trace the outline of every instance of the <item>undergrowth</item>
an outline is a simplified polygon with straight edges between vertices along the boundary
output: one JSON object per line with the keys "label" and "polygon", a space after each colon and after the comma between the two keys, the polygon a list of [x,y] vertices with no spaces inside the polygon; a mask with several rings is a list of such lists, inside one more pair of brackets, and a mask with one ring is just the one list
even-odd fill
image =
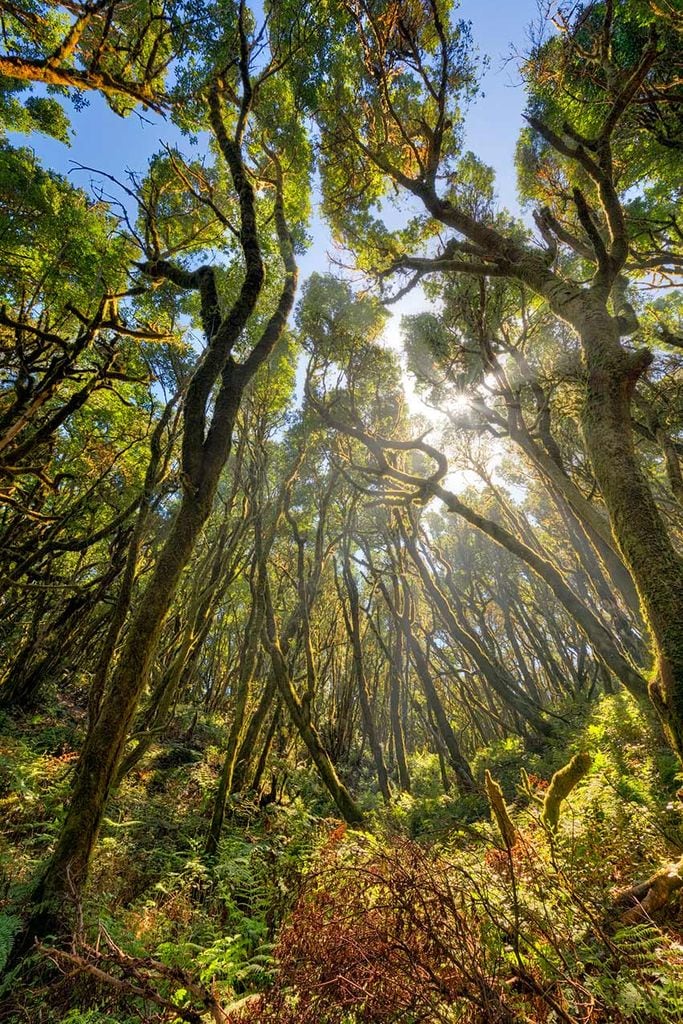
{"label": "undergrowth", "polygon": [[[286,788],[284,802],[263,808],[249,800],[233,800],[217,860],[208,862],[202,850],[221,754],[211,743],[187,757],[175,748],[155,747],[121,786],[105,820],[75,948],[90,968],[98,964],[105,978],[35,956],[35,986],[5,988],[0,1020],[46,1024],[118,1024],[174,1022],[184,1017],[114,984],[136,970],[163,1000],[190,1013],[198,1005],[189,980],[214,996],[230,1021],[278,1021],[284,1024],[375,1024],[382,1022],[573,1022],[663,1024],[683,1018],[683,913],[674,898],[663,915],[629,919],[627,889],[682,853],[683,834],[676,765],[629,697],[610,697],[560,727],[551,749],[529,754],[518,741],[503,741],[479,752],[473,762],[479,783],[487,770],[500,785],[514,829],[514,843],[506,845],[483,792],[466,798],[442,791],[437,757],[420,753],[411,758],[412,793],[398,794],[386,809],[369,790],[363,796],[367,824],[362,832],[349,830],[336,821],[314,776],[300,771]],[[0,928],[0,965],[10,949],[30,880],[52,841],[75,759],[68,734],[48,714],[15,736],[10,728],[0,750],[1,803],[4,823],[0,860],[4,897]],[[552,775],[582,750],[591,754],[591,769],[563,802],[556,830],[544,821],[543,804]]]}

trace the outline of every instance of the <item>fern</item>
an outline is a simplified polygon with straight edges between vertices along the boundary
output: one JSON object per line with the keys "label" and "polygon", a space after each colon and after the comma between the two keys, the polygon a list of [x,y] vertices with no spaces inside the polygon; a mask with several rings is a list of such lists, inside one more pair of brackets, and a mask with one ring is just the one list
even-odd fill
{"label": "fern", "polygon": [[665,936],[651,923],[641,922],[617,930],[612,940],[616,950],[616,959],[619,966],[615,973],[603,972],[592,980],[591,987],[606,1009],[615,1011],[632,1024],[670,1024],[674,1021],[683,1020],[683,984],[675,957],[670,958]]}
{"label": "fern", "polygon": [[22,924],[20,918],[14,915],[0,914],[0,973],[3,971],[11,951],[14,938]]}
{"label": "fern", "polygon": [[655,926],[648,922],[641,922],[620,928],[613,937],[613,942],[616,947],[621,958],[631,964],[641,967],[649,966],[655,963],[658,954],[661,948],[662,937],[660,932]]}

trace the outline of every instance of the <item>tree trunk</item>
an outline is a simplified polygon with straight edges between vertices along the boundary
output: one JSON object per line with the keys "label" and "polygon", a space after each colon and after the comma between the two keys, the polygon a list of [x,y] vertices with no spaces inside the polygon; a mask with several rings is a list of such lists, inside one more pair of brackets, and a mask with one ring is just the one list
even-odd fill
{"label": "tree trunk", "polygon": [[581,337],[588,373],[588,384],[582,416],[582,427],[587,450],[610,517],[613,533],[621,554],[634,579],[655,644],[656,674],[650,683],[649,692],[674,750],[683,759],[683,561],[675,551],[655,503],[651,490],[639,466],[634,447],[630,407],[632,393],[638,378],[648,364],[649,352],[628,353],[620,346],[617,328],[612,318],[605,314],[584,316],[576,325]]}
{"label": "tree trunk", "polygon": [[171,603],[181,573],[190,556],[200,530],[209,513],[210,505],[186,494],[137,611],[130,625],[124,647],[97,716],[87,735],[81,755],[70,804],[53,855],[35,890],[34,903],[36,910],[29,924],[28,940],[64,929],[67,902],[72,898],[77,899],[87,879],[90,860],[106,805],[140,694],[146,684],[149,669],[163,621]]}
{"label": "tree trunk", "polygon": [[212,819],[206,843],[205,852],[208,858],[216,857],[225,814],[225,808],[228,795],[232,790],[233,775],[246,714],[256,662],[263,622],[263,575],[266,571],[257,541],[256,557],[257,561],[251,583],[252,597],[251,609],[246,625],[243,652],[240,664],[235,702],[232,711],[232,721],[227,742],[225,755],[214,804]]}
{"label": "tree trunk", "polygon": [[391,661],[389,667],[390,717],[396,763],[398,768],[399,784],[401,790],[409,793],[411,789],[410,776],[408,768],[404,734],[401,717],[401,686],[403,679],[403,669],[404,665],[402,633],[396,629]]}
{"label": "tree trunk", "polygon": [[449,760],[455,774],[459,790],[463,795],[477,789],[468,761],[462,753],[458,742],[433,681],[428,661],[413,631],[410,613],[410,603],[405,584],[401,611],[396,607],[385,584],[380,579],[379,584],[389,609],[398,627],[402,630],[408,652],[411,657],[429,708],[436,722],[449,756]]}
{"label": "tree trunk", "polygon": [[253,792],[258,793],[260,789],[262,777],[263,777],[272,745],[279,723],[281,712],[281,703],[279,699],[274,708],[270,724],[266,734],[253,777],[250,784],[250,788]]}
{"label": "tree trunk", "polygon": [[348,634],[352,644],[353,662],[357,685],[363,725],[372,753],[381,794],[385,804],[391,803],[391,794],[382,746],[377,731],[368,693],[364,662],[360,629],[360,614],[358,589],[352,574],[347,551],[344,555],[343,574],[350,605],[350,620],[344,608],[344,617]]}
{"label": "tree trunk", "polygon": [[428,704],[429,710],[435,720],[448,753],[451,766],[456,776],[458,787],[461,793],[466,794],[476,790],[476,786],[469,763],[461,752],[459,744],[432,679],[428,661],[417,640],[412,634],[408,621],[404,627],[409,649]]}
{"label": "tree trunk", "polygon": [[583,494],[566,473],[529,435],[525,427],[511,432],[511,437],[527,455],[537,470],[551,495],[561,495],[570,506],[579,520],[611,579],[615,588],[621,595],[627,608],[637,615],[639,611],[637,594],[629,572],[613,547],[614,541],[611,535],[608,522]]}
{"label": "tree trunk", "polygon": [[276,689],[274,677],[271,671],[258,704],[250,718],[243,736],[235,761],[232,777],[230,793],[240,793],[245,785],[250,762],[265,719],[272,704]]}
{"label": "tree trunk", "polygon": [[519,687],[501,663],[490,658],[475,635],[466,628],[464,623],[459,620],[454,609],[430,572],[419,552],[414,537],[404,530],[403,535],[406,547],[419,573],[426,591],[434,602],[444,624],[454,640],[465,652],[477,668],[486,682],[501,698],[505,704],[541,735],[548,737],[552,735],[552,728],[542,715],[541,710]]}
{"label": "tree trunk", "polygon": [[310,708],[302,703],[294,687],[286,660],[283,654],[279,640],[268,587],[266,589],[266,602],[267,626],[264,639],[271,658],[275,681],[280,694],[300,735],[308,750],[322,780],[345,821],[349,824],[360,824],[363,819],[360,809],[338,776],[330,758],[310,717]]}

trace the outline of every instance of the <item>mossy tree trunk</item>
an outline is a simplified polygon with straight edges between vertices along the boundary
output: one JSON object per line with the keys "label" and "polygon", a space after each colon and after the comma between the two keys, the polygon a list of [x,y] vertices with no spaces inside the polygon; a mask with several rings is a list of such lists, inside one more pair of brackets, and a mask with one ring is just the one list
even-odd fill
{"label": "mossy tree trunk", "polygon": [[[284,216],[282,181],[279,172],[273,216],[286,275],[277,306],[244,363],[236,363],[230,353],[255,309],[264,279],[255,206],[255,193],[242,159],[243,120],[239,119],[234,140],[226,134],[220,91],[215,87],[210,98],[211,121],[217,139],[230,171],[240,210],[240,235],[245,271],[239,294],[229,312],[222,317],[213,267],[188,272],[164,261],[153,261],[144,268],[151,277],[166,279],[180,288],[199,291],[207,348],[189,383],[183,411],[182,469],[184,495],[152,574],[127,628],[126,640],[84,744],[70,802],[54,852],[35,889],[32,916],[15,949],[20,953],[35,937],[62,931],[68,926],[68,904],[78,900],[87,879],[91,856],[137,704],[145,687],[165,616],[169,609],[182,574],[211,511],[221,472],[230,453],[233,427],[244,389],[270,353],[284,330],[296,291],[297,271],[290,234]],[[246,119],[252,96],[246,82],[242,113]]]}
{"label": "mossy tree trunk", "polygon": [[254,565],[250,582],[251,594],[251,605],[246,624],[234,702],[231,708],[232,719],[215,799],[210,827],[205,848],[206,857],[213,858],[217,852],[224,821],[227,797],[232,790],[233,777],[240,741],[244,731],[244,726],[262,631],[264,616],[264,598],[263,593],[265,566],[265,555],[257,536]]}
{"label": "mossy tree trunk", "polygon": [[683,561],[673,546],[635,452],[631,415],[631,397],[638,378],[649,362],[649,352],[628,353],[621,347],[616,321],[604,311],[590,310],[582,316],[573,317],[582,342],[588,377],[586,395],[582,416],[582,427],[587,450],[608,512],[615,539],[624,560],[631,570],[655,644],[656,670],[650,685],[650,695],[673,747],[683,759]]}
{"label": "mossy tree trunk", "polygon": [[434,718],[444,745],[447,751],[450,764],[455,774],[458,788],[464,795],[475,790],[476,786],[469,763],[461,751],[459,743],[433,680],[428,659],[415,634],[411,610],[411,599],[407,583],[403,578],[400,607],[397,605],[385,582],[378,577],[378,583],[386,603],[398,629],[402,631],[408,653],[412,661],[426,699],[429,711]]}
{"label": "mossy tree trunk", "polygon": [[162,440],[180,396],[176,393],[166,405],[150,439],[150,457],[147,468],[136,521],[129,544],[124,571],[113,614],[97,662],[89,695],[89,716],[92,721],[97,714],[109,671],[113,661],[116,647],[130,609],[141,547],[151,510],[154,493],[160,478],[165,471],[172,449],[172,440],[175,434],[175,425],[170,432],[169,443],[162,450]]}
{"label": "mossy tree trunk", "polygon": [[240,793],[245,787],[249,768],[257,743],[260,734],[269,711],[272,706],[276,690],[272,667],[257,705],[250,717],[243,735],[235,760],[230,789],[230,793]]}
{"label": "mossy tree trunk", "polygon": [[457,611],[435,579],[420,552],[414,535],[405,527],[402,532],[404,542],[411,559],[416,567],[426,591],[433,601],[446,628],[454,640],[468,656],[479,671],[485,681],[501,699],[503,703],[542,736],[552,736],[552,728],[542,715],[542,710],[533,699],[524,693],[502,663],[493,659],[484,649],[475,634],[466,628],[466,624],[459,618]]}

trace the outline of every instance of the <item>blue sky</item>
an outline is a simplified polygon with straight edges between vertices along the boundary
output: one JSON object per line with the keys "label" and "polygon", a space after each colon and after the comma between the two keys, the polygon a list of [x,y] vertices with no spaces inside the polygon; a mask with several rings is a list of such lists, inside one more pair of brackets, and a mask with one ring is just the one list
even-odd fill
{"label": "blue sky", "polygon": [[[465,145],[495,169],[500,204],[514,211],[518,210],[514,162],[515,146],[521,126],[525,99],[515,60],[510,60],[511,54],[527,52],[529,27],[538,17],[538,0],[462,0],[456,16],[472,22],[473,40],[480,53],[489,57],[489,65],[482,82],[483,95],[472,104],[467,115]],[[104,171],[123,180],[127,169],[143,173],[149,159],[164,141],[188,150],[189,144],[171,123],[155,115],[132,115],[124,119],[116,116],[99,95],[91,94],[87,106],[78,112],[69,107],[75,132],[71,147],[37,135],[28,141],[45,165],[69,175],[74,183],[87,188],[92,174],[74,170],[74,162]],[[299,260],[302,281],[313,271],[323,271],[328,268],[328,254],[333,248],[328,229],[317,214],[310,227],[311,247]],[[420,290],[416,290],[391,309],[392,316],[387,326],[385,341],[401,355],[400,322],[402,315],[424,307],[425,300]],[[415,411],[426,413],[414,391],[413,382],[406,373],[405,384],[409,406]],[[16,140],[26,145],[25,136]]]}
{"label": "blue sky", "polygon": [[[512,49],[523,52],[527,46],[527,27],[537,16],[537,0],[462,0],[458,16],[472,22],[474,40],[481,53],[489,55],[490,65],[482,84],[484,95],[471,107],[467,121],[466,145],[496,169],[498,193],[502,204],[513,209],[517,207],[514,165],[515,143],[522,124],[521,114],[524,104],[524,96],[514,62],[504,64]],[[152,115],[139,116],[134,114],[125,119],[117,117],[98,95],[89,95],[89,106],[71,115],[75,133],[71,147],[37,135],[29,140],[37,155],[46,165],[71,176],[75,183],[87,187],[89,175],[73,171],[72,161],[103,170],[122,178],[127,168],[143,172],[149,159],[163,141],[187,145],[172,124]],[[314,246],[303,262],[302,273],[321,268],[330,241],[321,223],[313,223]]]}
{"label": "blue sky", "polygon": [[517,138],[523,125],[524,94],[515,60],[505,60],[514,52],[524,54],[528,49],[528,28],[538,17],[538,0],[463,0],[460,6],[460,16],[472,22],[473,39],[482,54],[487,54],[490,60],[489,70],[482,83],[484,95],[471,107],[467,121],[466,146],[496,170],[498,192],[502,204],[512,209],[517,207],[514,155]]}

